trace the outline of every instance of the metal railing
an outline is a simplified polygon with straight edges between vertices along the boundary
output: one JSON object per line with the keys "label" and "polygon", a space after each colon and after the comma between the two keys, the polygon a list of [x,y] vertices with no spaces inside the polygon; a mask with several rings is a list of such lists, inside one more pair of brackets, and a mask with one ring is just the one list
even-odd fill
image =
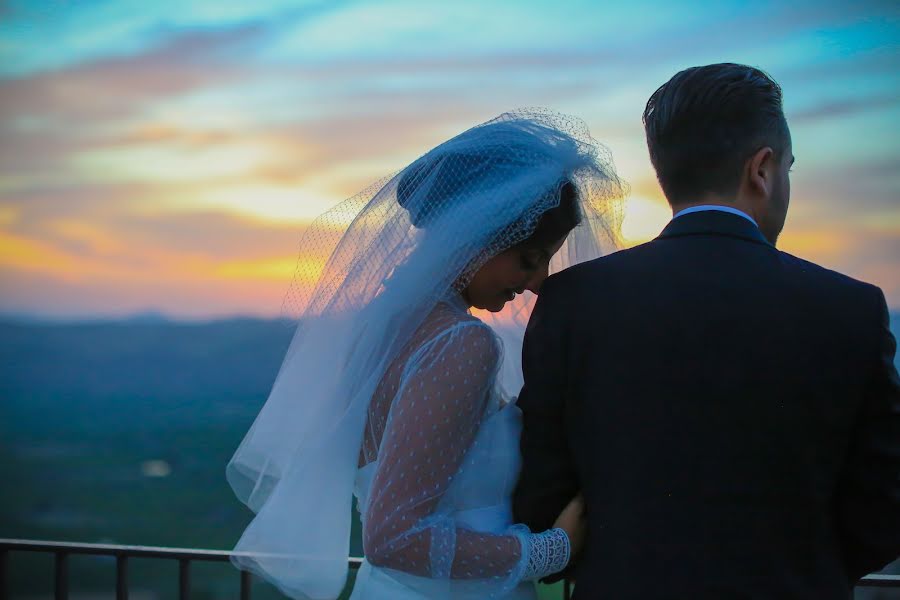
{"label": "metal railing", "polygon": [[[8,600],[8,561],[10,552],[36,552],[54,554],[54,578],[55,600],[67,600],[69,591],[68,576],[68,558],[72,555],[94,555],[114,557],[116,561],[116,600],[128,600],[128,562],[130,558],[154,558],[179,561],[179,600],[189,600],[192,562],[229,562],[233,552],[223,551],[176,548],[62,542],[12,539],[0,539],[0,600]],[[883,587],[900,589],[900,575],[870,575],[859,581],[858,586],[871,587]],[[240,571],[240,600],[250,600],[251,574],[246,571]],[[363,562],[360,558],[348,557],[350,569],[358,569]],[[572,591],[569,582],[564,583],[563,600],[569,600]]]}

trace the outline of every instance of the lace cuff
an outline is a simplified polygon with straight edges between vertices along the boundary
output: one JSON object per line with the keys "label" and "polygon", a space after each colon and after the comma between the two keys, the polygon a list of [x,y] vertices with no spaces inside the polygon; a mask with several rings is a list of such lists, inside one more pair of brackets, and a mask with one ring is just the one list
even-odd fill
{"label": "lace cuff", "polygon": [[527,537],[527,562],[522,576],[522,580],[537,580],[561,571],[568,565],[570,558],[570,541],[565,531],[560,528],[554,528],[538,534],[532,534]]}

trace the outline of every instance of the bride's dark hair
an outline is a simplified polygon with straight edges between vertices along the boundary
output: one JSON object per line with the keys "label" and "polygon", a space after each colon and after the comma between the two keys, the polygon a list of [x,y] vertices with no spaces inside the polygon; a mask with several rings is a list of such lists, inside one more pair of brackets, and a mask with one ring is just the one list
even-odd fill
{"label": "bride's dark hair", "polygon": [[[398,181],[396,194],[398,203],[405,208],[413,225],[418,228],[427,229],[444,211],[470,194],[483,189],[486,180],[496,178],[496,170],[501,167],[509,168],[519,162],[515,156],[504,157],[494,150],[488,154],[446,154],[430,161],[427,155],[405,170]],[[550,208],[543,212],[530,235],[517,245],[544,245],[555,242],[565,236],[582,221],[577,188],[569,179],[565,179],[548,194],[559,194],[558,203],[550,203]],[[426,182],[431,183],[427,200],[412,201],[416,191]],[[524,223],[517,221],[498,233],[498,237],[503,236],[507,230],[519,230]],[[535,205],[547,201],[548,193],[535,197]]]}
{"label": "bride's dark hair", "polygon": [[559,203],[541,214],[540,218],[534,231],[519,245],[528,246],[545,246],[556,242],[564,237],[582,222],[583,217],[580,209],[577,189],[571,181],[567,180],[559,186]]}

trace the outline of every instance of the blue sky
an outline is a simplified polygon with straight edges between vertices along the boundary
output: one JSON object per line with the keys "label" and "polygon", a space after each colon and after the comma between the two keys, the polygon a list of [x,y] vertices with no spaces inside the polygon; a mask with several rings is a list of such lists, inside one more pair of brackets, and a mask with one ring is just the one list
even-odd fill
{"label": "blue sky", "polygon": [[71,316],[119,314],[149,309],[196,317],[237,313],[276,314],[290,277],[298,233],[313,215],[400,167],[447,137],[514,107],[544,106],[583,117],[595,137],[611,149],[621,173],[633,186],[625,230],[633,244],[657,234],[669,216],[648,160],[639,116],[647,97],[676,71],[689,66],[722,61],[746,62],[766,69],[783,85],[796,158],[791,213],[780,245],[786,250],[882,286],[892,307],[900,308],[900,67],[900,7],[897,3],[779,2],[173,2],[7,2],[0,24],[0,312]]}

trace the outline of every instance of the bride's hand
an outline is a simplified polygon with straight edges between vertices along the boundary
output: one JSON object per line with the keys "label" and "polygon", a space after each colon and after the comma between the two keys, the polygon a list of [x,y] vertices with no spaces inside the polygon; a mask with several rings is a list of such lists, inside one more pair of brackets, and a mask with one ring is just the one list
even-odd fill
{"label": "bride's hand", "polygon": [[583,495],[579,492],[562,511],[554,523],[554,527],[562,528],[566,533],[569,539],[572,559],[581,551],[585,541],[587,525]]}

